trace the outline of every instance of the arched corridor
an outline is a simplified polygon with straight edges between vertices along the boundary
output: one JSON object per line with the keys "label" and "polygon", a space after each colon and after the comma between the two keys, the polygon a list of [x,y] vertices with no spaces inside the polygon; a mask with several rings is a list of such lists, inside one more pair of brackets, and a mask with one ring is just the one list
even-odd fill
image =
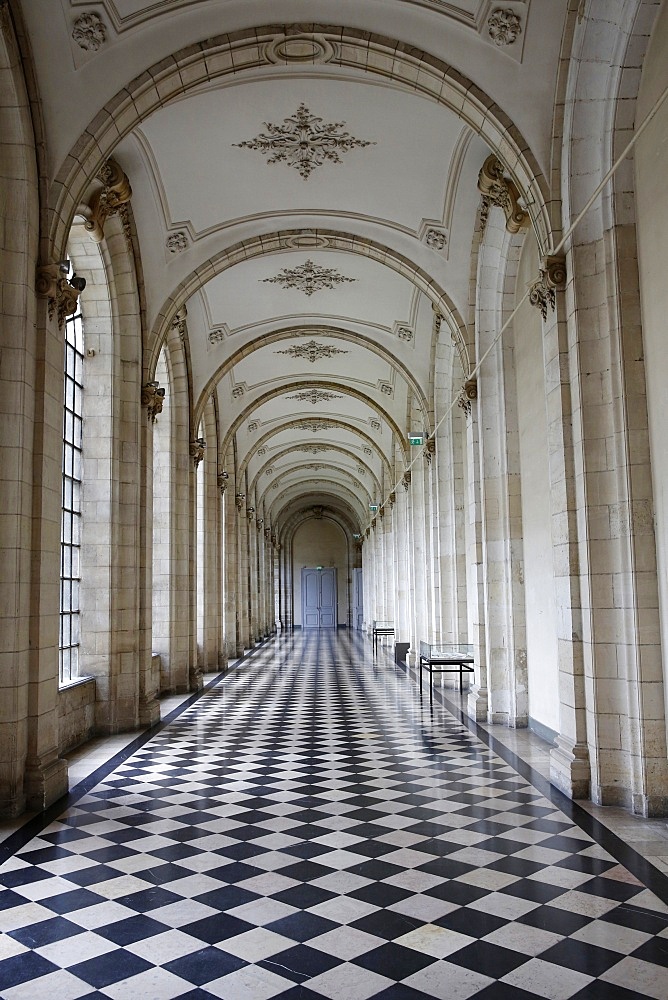
{"label": "arched corridor", "polygon": [[[26,853],[47,851],[48,878],[104,881],[41,836],[58,833],[65,809],[83,808],[138,831],[145,824],[110,792],[132,768],[186,755],[179,794],[204,803],[203,757],[181,748],[181,725],[215,736],[215,824],[231,813],[237,732],[254,748],[240,769],[259,797],[242,822],[249,843],[264,805],[254,776],[256,736],[286,753],[272,781],[288,783],[301,739],[370,762],[381,745],[399,776],[394,731],[403,733],[421,768],[439,770],[431,812],[459,817],[433,850],[477,850],[478,836],[502,841],[501,819],[462,814],[472,791],[452,778],[458,810],[451,809],[441,743],[462,738],[480,764],[496,755],[569,831],[523,826],[508,857],[535,849],[546,833],[570,842],[574,825],[624,869],[584,888],[547,881],[552,887],[617,900],[640,878],[638,932],[653,935],[664,912],[668,850],[668,460],[665,444],[668,196],[662,167],[668,138],[668,0],[52,0],[0,0],[0,836],[10,880],[20,879]],[[595,979],[564,995],[621,1000],[629,988],[653,997],[651,982],[604,979],[614,964],[598,951],[584,970],[570,943],[550,940],[556,965]],[[492,868],[478,852],[476,870],[457,873],[476,913],[521,879],[528,894],[544,873]],[[67,935],[36,945],[11,937],[0,968],[34,971],[5,985],[9,1000],[27,996]],[[348,796],[398,803],[397,786],[357,781],[347,771],[323,791],[343,859]],[[469,972],[487,976],[485,955],[495,954],[506,971],[484,986],[485,1000],[534,992],[493,939],[476,951]],[[409,985],[383,985],[392,1000],[437,996],[419,939],[423,965]],[[1,867],[7,911],[43,905],[39,872],[15,897]],[[610,944],[635,962],[661,963],[660,944],[632,937]],[[398,888],[411,893],[414,850],[397,809],[393,827],[405,853]],[[154,979],[115,979],[88,991],[119,1000]],[[130,896],[151,866],[118,848]],[[218,824],[196,875],[205,880],[228,842]],[[317,813],[305,791],[299,844],[305,866]],[[372,822],[353,846],[384,870]],[[182,804],[174,801],[148,820],[157,837]],[[270,953],[229,958],[228,975],[262,963]],[[235,819],[231,864],[246,864],[243,831]],[[80,983],[57,973],[65,1000],[87,997]],[[598,926],[585,941],[576,927],[563,938],[606,950]],[[287,836],[290,808],[273,813],[274,837]],[[298,877],[284,892],[308,901],[310,879]],[[333,973],[322,995],[354,995]],[[295,980],[291,1000],[321,995]],[[462,972],[461,1000],[476,991]],[[164,787],[152,770],[150,799]],[[403,796],[421,796],[407,777]],[[392,927],[394,904],[380,907]]]}
{"label": "arched corridor", "polygon": [[665,896],[668,881],[614,835],[458,710],[447,687],[430,699],[413,672],[395,664],[383,648],[374,659],[359,632],[304,632],[268,642],[169,716],[160,732],[141,738],[74,790],[67,804],[39,817],[4,849],[14,857],[3,866],[0,920],[7,941],[0,963],[2,997],[136,997],[241,1000],[273,997],[420,998],[479,997],[621,998],[665,996],[666,908],[651,888]]}

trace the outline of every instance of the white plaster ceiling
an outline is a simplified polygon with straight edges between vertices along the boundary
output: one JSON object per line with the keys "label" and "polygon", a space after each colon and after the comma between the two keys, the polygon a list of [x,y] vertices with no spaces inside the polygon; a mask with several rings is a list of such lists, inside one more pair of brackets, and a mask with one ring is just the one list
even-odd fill
{"label": "white plaster ceiling", "polygon": [[[433,410],[433,314],[427,290],[440,289],[468,322],[471,249],[479,196],[475,179],[489,148],[452,110],[417,93],[409,78],[404,84],[338,65],[279,63],[213,80],[167,102],[121,139],[113,154],[128,175],[134,190],[132,209],[141,254],[148,333],[186,282],[188,358],[195,405],[216,392],[222,443],[232,443],[238,469],[254,487],[253,505],[279,519],[281,504],[331,495],[355,506],[362,529],[371,494],[391,490],[403,470],[394,465],[398,433],[404,445],[412,405]],[[494,45],[488,28],[490,0],[96,0],[20,0],[34,51],[43,110],[49,176],[55,179],[68,154],[102,108],[134,78],[186,46],[220,34],[270,24],[317,22],[377,33],[433,54],[474,82],[516,126],[545,172],[549,164],[552,107],[566,0],[506,0],[499,6],[517,13],[523,28],[513,46]],[[239,144],[294,116],[299,106],[368,145],[340,153],[340,163],[325,162],[304,179],[294,168]],[[245,241],[261,241],[278,232],[313,233],[342,233],[358,244],[335,249],[314,237],[312,246],[276,249],[249,258],[244,249],[222,269],[209,263]],[[351,279],[308,295],[266,280],[308,261]],[[91,10],[101,19],[106,37],[98,49],[83,51],[71,38],[75,18]],[[321,352],[316,360],[278,353],[310,342]],[[313,391],[333,393],[338,399],[296,400],[289,396]],[[458,360],[446,328],[442,333],[456,382]],[[179,234],[184,250],[171,254],[165,242]],[[443,246],[425,242],[430,228],[443,234]],[[379,249],[373,260],[363,248],[371,243]],[[413,276],[417,269],[424,278],[421,291]]]}

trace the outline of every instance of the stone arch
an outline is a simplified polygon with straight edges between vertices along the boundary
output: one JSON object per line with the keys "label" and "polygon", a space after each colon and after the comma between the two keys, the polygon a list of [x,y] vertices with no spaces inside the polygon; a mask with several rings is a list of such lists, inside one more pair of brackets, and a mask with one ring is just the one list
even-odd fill
{"label": "stone arch", "polygon": [[[657,668],[661,655],[647,404],[638,276],[633,156],[628,156],[568,241],[566,249],[568,315],[562,318],[567,334],[561,341],[562,384],[569,395],[568,436],[572,435],[572,484],[582,496],[592,498],[580,515],[572,511],[570,580],[581,595],[570,604],[583,607],[578,654],[582,675],[575,709],[582,733],[578,752],[584,761],[588,755],[592,797],[597,803],[623,805],[646,815],[665,810],[665,786],[668,776],[664,703],[665,679]],[[560,177],[565,226],[576,216],[626,145],[636,122],[637,77],[659,7],[653,0],[629,0],[611,7],[602,0],[591,0],[573,26],[569,68],[562,85],[565,109]],[[602,596],[614,582],[611,566],[630,583],[613,603]],[[595,450],[606,442],[606,485],[597,490],[600,477]],[[622,683],[611,685],[607,666],[613,656]],[[613,737],[602,719],[614,719],[619,734]]]}
{"label": "stone arch", "polygon": [[[424,414],[425,426],[429,426],[429,410],[427,397],[406,365],[398,359],[391,349],[362,334],[331,326],[308,326],[309,334],[330,337],[357,345],[361,345],[391,365],[409,385],[415,395]],[[200,398],[194,409],[197,412],[203,398],[210,394],[225,375],[243,358],[247,358],[253,353],[275,343],[279,343],[287,339],[304,336],[303,326],[291,326],[261,336],[239,348],[219,367],[200,392]]]}
{"label": "stone arch", "polygon": [[[257,399],[247,405],[229,426],[223,437],[223,452],[228,440],[233,437],[240,426],[256,409],[265,403],[288,392],[310,390],[314,383],[309,380],[300,380],[291,382],[290,387],[280,386],[264,391]],[[397,441],[404,441],[404,436],[393,418],[381,404],[369,399],[363,392],[352,387],[328,380],[319,380],[316,384],[326,390],[334,390],[344,395],[351,396],[378,411]]]}
{"label": "stone arch", "polygon": [[[244,457],[240,461],[237,481],[242,483],[251,455],[251,451],[256,451],[264,445],[270,438],[284,430],[298,427],[302,419],[286,421],[267,431],[255,442]],[[391,468],[387,458],[372,437],[365,432],[351,424],[338,420],[328,419],[328,425],[332,428],[340,428],[359,436],[367,446],[372,448],[379,456],[390,477],[391,475]],[[395,442],[396,446],[401,448],[402,453],[406,458],[406,448],[403,442],[399,444]],[[226,453],[229,454],[230,447],[228,434],[228,441]]]}
{"label": "stone arch", "polygon": [[368,31],[363,33],[340,26],[318,25],[317,32],[302,25],[273,25],[237,31],[232,35],[220,35],[180,50],[131,81],[101,109],[64,162],[53,185],[54,200],[51,207],[50,242],[56,256],[69,227],[72,205],[76,205],[85,185],[84,178],[94,176],[119,142],[156,109],[201,85],[228,78],[236,79],[263,66],[276,66],[269,53],[288,35],[305,35],[323,51],[322,64],[392,81],[449,108],[483,139],[510,171],[525,199],[541,248],[548,249],[550,229],[548,184],[520,131],[495,102],[470,80],[433,55]]}
{"label": "stone arch", "polygon": [[[263,473],[276,462],[287,455],[293,455],[295,448],[289,447],[267,460],[260,468],[253,478],[251,485],[251,491],[254,491],[259,480]],[[329,445],[329,450],[343,455],[348,458],[360,463],[364,461],[357,457],[354,453],[340,446],[334,445]],[[367,471],[375,484],[379,497],[381,494],[381,483],[367,464]]]}
{"label": "stone arch", "polygon": [[[190,273],[174,290],[156,316],[149,346],[147,366],[149,372],[154,371],[155,361],[165,335],[178,311],[194,293],[213,277],[243,261],[269,254],[293,252],[299,238],[303,236],[303,230],[283,230],[246,239],[220,251]],[[319,248],[359,254],[393,270],[411,282],[427,297],[449,325],[452,336],[460,348],[460,355],[470,367],[469,342],[465,324],[445,289],[431,278],[429,274],[406,257],[388,246],[358,235],[327,229],[319,229],[312,232],[320,239]],[[464,371],[466,377],[470,372]]]}

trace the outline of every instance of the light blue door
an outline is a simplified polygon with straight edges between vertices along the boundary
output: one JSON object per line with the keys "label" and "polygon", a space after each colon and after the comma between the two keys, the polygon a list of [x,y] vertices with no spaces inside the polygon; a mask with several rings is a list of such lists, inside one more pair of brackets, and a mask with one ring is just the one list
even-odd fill
{"label": "light blue door", "polygon": [[324,568],[320,570],[313,568],[303,568],[302,573],[302,624],[305,629],[337,627],[337,585],[335,568]]}

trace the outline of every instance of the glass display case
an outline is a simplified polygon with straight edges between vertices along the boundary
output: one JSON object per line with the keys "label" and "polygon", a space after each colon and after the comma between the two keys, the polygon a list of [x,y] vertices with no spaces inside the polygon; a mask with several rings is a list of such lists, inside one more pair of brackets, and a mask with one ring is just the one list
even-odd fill
{"label": "glass display case", "polygon": [[463,692],[463,673],[470,674],[474,673],[474,667],[473,644],[463,643],[431,642],[420,641],[419,658],[421,681],[423,668],[429,671],[430,696],[432,691],[433,673],[459,673],[459,682],[460,692]]}
{"label": "glass display case", "polygon": [[373,640],[373,646],[374,654],[378,653],[377,652],[378,637],[382,636],[389,636],[393,637],[395,634],[394,622],[383,620],[373,620],[372,632]]}

